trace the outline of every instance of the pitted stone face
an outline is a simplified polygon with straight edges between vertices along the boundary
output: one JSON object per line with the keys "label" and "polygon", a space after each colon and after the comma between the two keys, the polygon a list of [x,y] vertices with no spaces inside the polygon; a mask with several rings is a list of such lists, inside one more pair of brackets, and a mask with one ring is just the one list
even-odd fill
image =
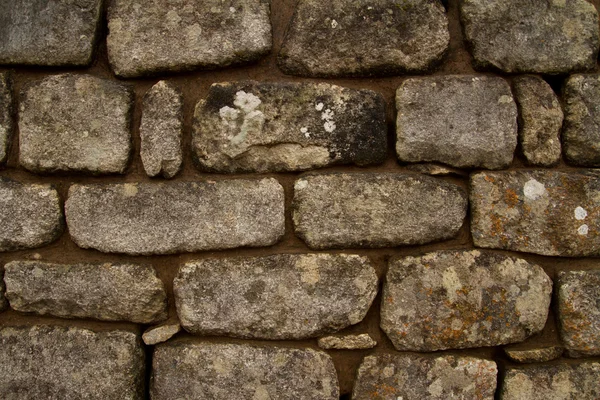
{"label": "pitted stone face", "polygon": [[14,125],[13,115],[14,111],[12,91],[12,83],[11,76],[8,72],[0,73],[0,165],[3,165],[7,160],[13,137]]}

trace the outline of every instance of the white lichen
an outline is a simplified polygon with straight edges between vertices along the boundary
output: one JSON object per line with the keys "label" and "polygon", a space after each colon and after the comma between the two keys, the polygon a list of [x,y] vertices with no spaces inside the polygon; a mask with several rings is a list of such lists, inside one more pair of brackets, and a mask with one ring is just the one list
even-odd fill
{"label": "white lichen", "polygon": [[325,131],[329,132],[329,133],[333,132],[336,128],[336,126],[334,122],[332,121],[327,121],[324,123],[324,127]]}
{"label": "white lichen", "polygon": [[584,224],[580,226],[577,231],[579,235],[583,235],[584,236],[588,234],[589,230],[589,228],[587,224]]}
{"label": "white lichen", "polygon": [[315,109],[318,111],[319,111],[323,110],[324,106],[324,104],[323,103],[319,103],[315,105]]}
{"label": "white lichen", "polygon": [[331,22],[331,26],[333,29],[337,28],[338,24],[339,23],[335,20],[332,20]]}
{"label": "white lichen", "polygon": [[261,104],[261,100],[258,97],[251,93],[247,93],[244,91],[238,91],[234,100],[234,105],[243,111],[249,113],[253,111]]}
{"label": "white lichen", "polygon": [[523,188],[523,192],[526,199],[532,200],[536,200],[542,197],[547,195],[547,191],[544,185],[538,181],[534,179],[530,179],[530,180],[526,182]]}
{"label": "white lichen", "polygon": [[586,210],[583,208],[579,206],[574,210],[575,218],[578,220],[584,220],[587,216],[588,215]]}

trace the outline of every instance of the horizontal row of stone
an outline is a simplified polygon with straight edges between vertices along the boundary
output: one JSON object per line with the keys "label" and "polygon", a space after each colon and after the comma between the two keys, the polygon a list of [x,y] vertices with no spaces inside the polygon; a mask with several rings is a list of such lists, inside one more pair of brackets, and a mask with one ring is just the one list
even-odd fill
{"label": "horizontal row of stone", "polygon": [[[594,106],[600,99],[600,75],[573,75],[566,81],[563,99],[565,106],[565,127],[560,102],[550,86],[538,76],[520,76],[513,80],[516,104],[507,81],[502,78],[476,75],[458,75],[406,79],[397,91],[396,153],[401,162],[438,162],[461,168],[501,169],[511,165],[519,136],[523,154],[531,165],[553,166],[561,159],[561,129],[566,159],[574,165],[600,166],[599,134],[595,128],[600,122],[600,112]],[[285,171],[299,171],[339,164],[368,165],[382,163],[388,154],[384,99],[380,94],[367,90],[356,90],[323,83],[257,82],[213,83],[206,98],[199,101],[194,112],[192,143],[194,160],[202,170],[223,173]],[[130,88],[119,83],[90,76],[65,74],[51,76],[30,84],[24,89],[19,102],[19,162],[29,171],[44,173],[60,172],[125,173],[132,152],[131,119],[134,95]],[[140,130],[142,163],[149,176],[173,177],[180,169],[182,161],[183,98],[178,88],[161,80],[144,95]],[[0,163],[6,161],[14,128],[12,92],[8,73],[0,74]]]}
{"label": "horizontal row of stone", "polygon": [[[138,335],[127,331],[95,332],[80,328],[65,328],[40,325],[26,328],[4,327],[0,331],[0,391],[7,400],[30,398],[143,399],[145,390],[145,354]],[[252,399],[337,400],[339,396],[338,377],[331,357],[320,350],[238,344],[199,342],[179,340],[157,346],[153,352],[151,378],[149,383],[151,399]],[[355,400],[378,399],[426,398],[434,400],[452,398],[463,399],[493,399],[497,389],[498,369],[495,362],[481,358],[446,355],[433,356],[402,354],[380,354],[365,357],[359,368],[352,396]],[[499,383],[499,398],[505,400],[527,399],[532,400],[555,398],[556,392],[566,393],[564,399],[595,400],[599,397],[600,363],[590,361],[571,364],[540,365],[506,369]]]}
{"label": "horizontal row of stone", "polygon": [[[287,74],[322,77],[383,75],[426,72],[437,65],[448,51],[450,39],[447,14],[439,0],[412,0],[400,3],[394,0],[378,0],[367,3],[331,0],[326,3],[302,0],[297,5],[278,57],[278,65]],[[163,1],[150,3],[140,0],[115,0],[107,10],[108,27],[107,46],[109,62],[117,76],[130,77],[206,68],[212,68],[252,62],[268,54],[272,47],[272,31],[270,19],[270,2],[261,0],[229,0],[226,5],[219,1],[198,2],[194,0]],[[593,5],[583,0],[522,3],[518,0],[503,0],[491,8],[484,0],[462,0],[459,8],[464,31],[477,68],[517,72],[561,74],[595,68],[599,42],[598,14]],[[102,0],[48,3],[41,0],[15,0],[0,4],[0,64],[53,65],[87,65],[91,63],[101,21]]]}
{"label": "horizontal row of stone", "polygon": [[[378,278],[368,258],[345,254],[280,254],[266,257],[207,259],[187,263],[181,267],[173,283],[177,313],[184,329],[193,334],[269,340],[307,339],[342,330],[363,320],[378,291]],[[430,351],[492,346],[521,342],[544,328],[550,304],[553,283],[540,267],[517,258],[475,250],[471,251],[439,251],[422,256],[397,258],[390,261],[383,290],[381,310],[381,326],[399,351]],[[69,318],[91,318],[109,321],[128,321],[147,324],[166,320],[167,309],[165,289],[152,267],[132,264],[85,264],[65,265],[34,261],[14,261],[5,265],[6,296],[12,308],[18,311]],[[600,354],[600,270],[560,272],[556,284],[559,326],[567,354],[574,357]]]}
{"label": "horizontal row of stone", "polygon": [[[110,253],[143,254],[163,254],[273,245],[283,237],[285,230],[284,189],[276,179],[267,178],[258,180],[233,179],[229,180],[163,183],[75,184],[70,187],[65,206],[65,214],[70,236],[77,245]],[[295,232],[311,249],[352,248],[375,248],[423,244],[455,237],[463,224],[467,213],[467,192],[458,185],[425,175],[400,173],[328,173],[302,176],[295,181],[292,214]],[[473,173],[470,180],[471,231],[476,247],[504,249],[545,255],[570,257],[600,255],[599,215],[600,211],[600,177],[594,169],[566,172],[542,170]],[[27,184],[1,178],[0,183],[0,252],[43,246],[58,238],[63,230],[63,211],[57,191],[49,185]]]}

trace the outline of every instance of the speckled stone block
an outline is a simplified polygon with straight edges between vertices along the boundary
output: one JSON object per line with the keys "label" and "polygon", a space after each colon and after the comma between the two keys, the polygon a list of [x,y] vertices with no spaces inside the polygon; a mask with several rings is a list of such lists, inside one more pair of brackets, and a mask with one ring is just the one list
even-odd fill
{"label": "speckled stone block", "polygon": [[571,364],[540,365],[515,368],[508,368],[501,384],[499,400],[508,400],[597,400],[600,396],[600,363],[596,362],[583,362],[585,363]]}
{"label": "speckled stone block", "polygon": [[521,345],[512,345],[504,348],[504,352],[512,361],[520,363],[538,363],[552,361],[562,356],[564,349],[562,346],[535,346],[529,345],[529,349]]}
{"label": "speckled stone block", "polygon": [[116,75],[126,78],[197,69],[222,67],[255,61],[268,53],[271,49],[270,1],[258,0],[229,0],[225,2],[218,0],[166,0],[149,2],[145,0],[114,0],[108,10],[108,30],[107,45],[109,62]]}
{"label": "speckled stone block", "polygon": [[383,291],[381,310],[381,327],[399,351],[427,351],[494,346],[522,341],[543,329],[548,315],[553,283],[540,266],[531,264],[524,260],[493,253],[474,250],[470,251],[437,251],[418,257],[407,257],[390,260]]}
{"label": "speckled stone block", "polygon": [[491,2],[487,0],[460,0],[460,12],[466,41],[471,49],[475,67],[479,69],[490,69],[513,73],[565,74],[575,71],[595,69],[599,43],[598,14],[594,6],[586,0],[533,0],[525,2],[518,0],[499,0]]}
{"label": "speckled stone block", "polygon": [[142,338],[145,344],[149,346],[164,342],[168,340],[178,333],[179,333],[181,329],[181,325],[177,322],[178,323],[166,323],[161,325],[148,328],[143,334]]}
{"label": "speckled stone block", "polygon": [[400,2],[392,0],[360,0],[356,1],[334,0],[323,2],[308,0],[299,0],[278,57],[278,65],[286,74],[319,77],[394,75],[405,73],[427,72],[442,60],[449,46],[448,22],[444,8],[438,0],[409,0]]}
{"label": "speckled stone block", "polygon": [[464,400],[480,399],[485,400],[493,400],[496,387],[497,365],[492,361],[471,357],[443,356],[431,356],[400,354],[381,354],[365,357],[359,368],[352,396],[352,400],[384,399],[388,400],[415,399],[443,400],[451,399]]}
{"label": "speckled stone block", "polygon": [[6,296],[10,302],[11,308],[17,311],[68,318],[90,318],[108,321],[128,321],[141,324],[155,323],[167,318],[167,296],[163,283],[159,280],[153,267],[145,265],[133,264],[103,263],[58,264],[38,261],[13,261],[5,265]]}
{"label": "speckled stone block", "polygon": [[85,66],[91,63],[100,20],[102,5],[102,0],[0,0],[0,64],[34,65],[47,66]]}
{"label": "speckled stone block", "polygon": [[12,83],[11,74],[4,72],[0,74],[0,165],[3,165],[7,160],[13,137],[14,129],[14,108],[12,90]]}
{"label": "speckled stone block", "polygon": [[365,333],[366,334],[334,336],[329,336],[318,338],[318,346],[323,349],[350,350],[370,349],[376,347],[377,343],[370,335]]}
{"label": "speckled stone block", "polygon": [[337,400],[339,396],[338,382],[335,368],[331,359],[325,352],[309,349],[282,348],[271,346],[256,346],[240,344],[171,342],[156,346],[153,357],[153,366],[150,391],[152,400],[175,400],[179,399],[200,400],[206,399],[217,400],[244,399],[312,400]]}
{"label": "speckled stone block", "polygon": [[213,84],[206,99],[200,101],[195,109],[193,135],[193,148],[196,161],[202,169],[215,172],[249,172],[296,171],[341,164],[369,165],[383,162],[387,154],[387,132],[385,118],[385,104],[382,96],[374,91],[350,89],[323,83],[263,82],[246,81],[242,82]]}
{"label": "speckled stone block", "polygon": [[23,90],[20,101],[19,124],[19,158],[21,166],[31,171],[40,173],[65,172],[86,172],[94,174],[124,173],[128,163],[131,149],[131,116],[134,96],[131,89],[116,82],[87,75],[64,74],[50,76],[32,83]]}
{"label": "speckled stone block", "polygon": [[560,271],[557,275],[557,300],[559,333],[568,355],[574,357],[596,356],[600,354],[600,269],[584,271]]}
{"label": "speckled stone block", "polygon": [[260,180],[230,180],[195,182],[106,184],[88,185],[71,185],[65,207],[66,219],[71,237],[79,247],[96,249],[105,252],[125,253],[134,255],[165,254],[245,247],[269,246],[277,242],[284,235],[284,189],[273,177]]}
{"label": "speckled stone block", "polygon": [[292,214],[296,233],[312,249],[363,247],[373,248],[420,244],[452,238],[458,233],[466,215],[467,201],[465,191],[458,186],[441,180],[416,174],[372,173],[331,173],[333,174],[309,175],[302,177],[295,182]]}
{"label": "speckled stone block", "polygon": [[25,184],[0,177],[0,228],[0,252],[40,247],[50,243],[57,239],[63,231],[63,216],[61,204],[58,193],[51,185],[33,184]]}
{"label": "speckled stone block", "polygon": [[281,254],[264,257],[205,259],[188,263],[181,267],[173,283],[178,315],[184,329],[194,334],[263,339],[303,339],[337,331],[359,322],[364,318],[378,290],[378,281],[374,268],[366,257],[343,254]]}
{"label": "speckled stone block", "polygon": [[88,399],[92,400],[123,399],[140,400],[144,399],[144,384],[145,357],[140,338],[132,332],[115,330],[99,332],[73,327],[54,327],[42,325],[29,327],[4,327],[0,329],[0,389],[3,400],[42,399]]}
{"label": "speckled stone block", "polygon": [[166,178],[171,178],[176,175],[181,166],[183,156],[181,145],[183,125],[183,97],[180,90],[166,81],[158,81],[145,95],[143,101],[143,109],[140,127],[140,153],[144,169],[148,176],[153,177],[160,175]]}
{"label": "speckled stone block", "polygon": [[512,161],[517,142],[517,109],[508,82],[499,77],[474,75],[452,75],[444,76],[407,78],[396,91],[396,106],[398,111],[396,123],[396,150],[399,160],[405,162],[439,162],[460,168],[478,168],[499,169],[508,167]]}
{"label": "speckled stone block", "polygon": [[562,134],[564,153],[568,162],[574,165],[596,167],[600,167],[600,132],[598,128],[600,124],[600,74],[589,74],[583,75],[579,74],[570,76],[564,84],[563,97],[565,115],[564,120],[564,128]]}
{"label": "speckled stone block", "polygon": [[574,257],[600,255],[600,175],[592,170],[587,171],[565,172],[542,170],[521,170],[515,171],[478,173],[471,176],[470,202],[471,206],[471,230],[475,246],[526,252],[550,256]]}

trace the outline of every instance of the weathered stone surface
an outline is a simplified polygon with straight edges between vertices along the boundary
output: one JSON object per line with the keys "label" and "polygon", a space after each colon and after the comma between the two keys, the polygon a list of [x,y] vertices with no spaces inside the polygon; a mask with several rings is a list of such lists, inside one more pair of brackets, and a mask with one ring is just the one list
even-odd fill
{"label": "weathered stone surface", "polygon": [[116,75],[123,77],[133,77],[150,74],[190,70],[200,68],[213,68],[255,61],[270,51],[272,43],[270,19],[270,2],[261,0],[231,0],[225,3],[220,0],[169,0],[148,2],[144,0],[115,0],[108,11],[108,25],[109,33],[107,39],[108,59]]}
{"label": "weathered stone surface", "polygon": [[91,63],[101,14],[102,0],[80,0],[76,1],[54,0],[1,0],[0,5],[0,64],[15,64],[57,66],[70,65],[83,66]]}
{"label": "weathered stone surface", "polygon": [[592,171],[566,172],[539,170],[522,170],[492,173],[481,173],[472,175],[470,196],[471,212],[471,230],[475,246],[520,251],[552,256],[579,256],[600,255],[600,176]]}
{"label": "weathered stone surface", "polygon": [[377,292],[378,280],[374,269],[366,257],[342,254],[281,254],[264,257],[206,259],[188,263],[181,267],[173,283],[178,315],[184,329],[192,333],[204,335],[223,335],[245,338],[284,339],[299,339],[319,336],[324,333],[334,332],[361,321],[366,314]]}
{"label": "weathered stone surface", "polygon": [[512,96],[510,87],[506,81],[499,77],[471,75],[424,77],[406,79],[398,89],[396,95],[396,106],[398,111],[396,130],[397,136],[396,151],[400,161],[411,162],[435,161],[461,168],[482,167],[492,169],[498,169],[508,167],[512,161],[517,142],[517,108]]}
{"label": "weathered stone surface", "polygon": [[429,253],[423,256],[393,259],[390,263],[384,286],[381,310],[381,327],[387,334],[396,348],[402,351],[433,351],[447,349],[493,346],[522,341],[543,329],[548,315],[553,283],[540,266],[530,264],[524,260],[487,252],[473,251],[441,251]]}
{"label": "weathered stone surface", "polygon": [[513,361],[520,363],[529,363],[546,362],[554,360],[562,356],[564,349],[562,346],[557,346],[537,347],[525,349],[518,346],[514,346],[505,347],[504,350],[505,354]]}
{"label": "weathered stone surface", "polygon": [[590,74],[588,75],[574,75],[568,78],[564,86],[563,96],[565,111],[564,126],[562,137],[565,157],[569,163],[582,166],[591,166],[596,167],[600,166],[600,132],[598,128],[600,124],[600,81],[600,74]]}
{"label": "weathered stone surface", "polygon": [[597,400],[600,395],[600,363],[594,362],[587,362],[576,364],[544,365],[513,368],[507,370],[501,385],[500,400]]}
{"label": "weathered stone surface", "polygon": [[370,335],[365,333],[366,334],[338,336],[331,336],[323,337],[318,339],[318,347],[325,349],[344,349],[348,350],[359,349],[368,349],[376,347],[377,343]]}
{"label": "weathered stone surface", "polygon": [[428,71],[441,61],[449,46],[449,38],[448,23],[444,8],[439,1],[417,0],[409,0],[401,3],[391,0],[352,1],[334,0],[322,2],[303,0],[298,2],[296,10],[286,34],[283,45],[278,57],[278,66],[287,74],[318,77],[395,75],[408,72],[412,73]]}
{"label": "weathered stone surface", "polygon": [[38,261],[14,261],[7,264],[4,279],[7,287],[6,294],[12,308],[17,311],[68,318],[90,318],[109,321],[128,321],[145,324],[161,321],[167,318],[167,300],[164,286],[157,276],[153,267],[144,265],[106,263],[100,264],[84,263],[71,265],[50,263]]}
{"label": "weathered stone surface", "polygon": [[151,397],[156,400],[197,399],[228,400],[236,398],[241,399],[317,400],[337,400],[339,396],[337,377],[333,362],[326,353],[310,349],[300,349],[232,344],[190,343],[169,343],[157,345],[154,352],[151,385]]}
{"label": "weathered stone surface", "polygon": [[422,174],[436,176],[446,176],[450,175],[465,176],[469,174],[468,171],[433,163],[418,163],[416,164],[409,164],[405,167],[409,170],[417,172]]}
{"label": "weathered stone surface", "polygon": [[435,357],[429,356],[402,354],[381,354],[365,357],[358,371],[358,376],[353,391],[353,400],[387,399],[391,400],[402,399],[419,399],[442,400],[450,399],[465,400],[477,399],[488,400],[493,400],[496,387],[497,365],[492,361],[471,357],[441,356]]}
{"label": "weathered stone surface", "polygon": [[309,175],[296,180],[294,188],[293,217],[296,233],[312,249],[363,247],[388,247],[402,245],[421,244],[451,238],[456,235],[462,225],[466,214],[467,201],[465,191],[456,185],[426,176],[407,174],[383,174],[369,173],[333,174]]}
{"label": "weathered stone surface", "polygon": [[133,102],[133,92],[128,88],[115,82],[87,75],[62,74],[50,76],[32,84],[23,91],[20,104],[19,127],[19,149],[20,165],[34,172],[80,171],[97,174],[108,173],[124,173],[128,163],[131,146],[130,120]]}
{"label": "weathered stone surface", "polygon": [[144,399],[144,353],[140,339],[132,332],[120,331],[93,332],[87,329],[44,326],[24,327],[4,327],[0,329],[0,390],[4,400],[39,399]]}
{"label": "weathered stone surface", "polygon": [[541,77],[531,76],[519,76],[513,80],[513,86],[519,111],[519,138],[522,152],[529,164],[547,167],[555,165],[561,160],[561,147],[560,136],[563,120],[563,112],[558,98],[550,86]]}
{"label": "weathered stone surface", "polygon": [[5,291],[6,289],[3,278],[4,274],[4,269],[1,265],[0,268],[0,312],[1,312],[7,309],[9,305],[8,302],[5,297]]}
{"label": "weathered stone surface", "polygon": [[143,341],[147,345],[153,345],[164,342],[168,340],[175,335],[181,330],[181,325],[178,323],[165,323],[165,324],[153,327],[146,330],[142,336]]}
{"label": "weathered stone surface", "polygon": [[52,242],[59,237],[63,230],[63,216],[59,196],[56,190],[50,185],[34,184],[25,184],[0,177],[0,228],[0,251],[8,251],[40,247]]}
{"label": "weathered stone surface", "polygon": [[141,143],[140,154],[144,168],[148,176],[153,177],[160,175],[166,178],[172,178],[179,171],[182,161],[182,152],[181,145],[183,118],[183,97],[179,89],[166,81],[160,81],[151,88],[145,95],[143,101],[143,113],[141,118],[140,133]]}
{"label": "weathered stone surface", "polygon": [[593,69],[596,65],[599,43],[598,13],[593,5],[585,0],[534,0],[525,2],[518,0],[502,0],[491,2],[484,0],[462,0],[459,4],[466,42],[470,45],[476,68],[500,70],[511,73],[528,73],[565,74],[573,71]]}
{"label": "weathered stone surface", "polygon": [[0,73],[0,165],[6,162],[10,148],[13,136],[14,126],[13,117],[14,111],[12,91],[12,81],[9,73],[5,72]]}
{"label": "weathered stone surface", "polygon": [[66,217],[70,235],[77,245],[84,248],[93,248],[101,251],[134,254],[163,254],[244,247],[268,246],[277,242],[284,234],[284,188],[273,178],[258,180],[235,180],[149,184],[145,183],[82,185],[72,185],[65,206]]}
{"label": "weathered stone surface", "polygon": [[385,104],[382,96],[374,91],[349,89],[325,83],[259,82],[248,81],[244,82],[213,84],[206,99],[199,102],[196,108],[193,135],[193,144],[196,160],[202,169],[219,172],[239,172],[294,171],[322,167],[334,164],[351,164],[364,165],[383,162],[387,154],[387,132],[385,120]]}
{"label": "weathered stone surface", "polygon": [[570,357],[579,357],[600,355],[600,269],[586,271],[562,271],[557,274],[557,295],[559,332],[567,353]]}

